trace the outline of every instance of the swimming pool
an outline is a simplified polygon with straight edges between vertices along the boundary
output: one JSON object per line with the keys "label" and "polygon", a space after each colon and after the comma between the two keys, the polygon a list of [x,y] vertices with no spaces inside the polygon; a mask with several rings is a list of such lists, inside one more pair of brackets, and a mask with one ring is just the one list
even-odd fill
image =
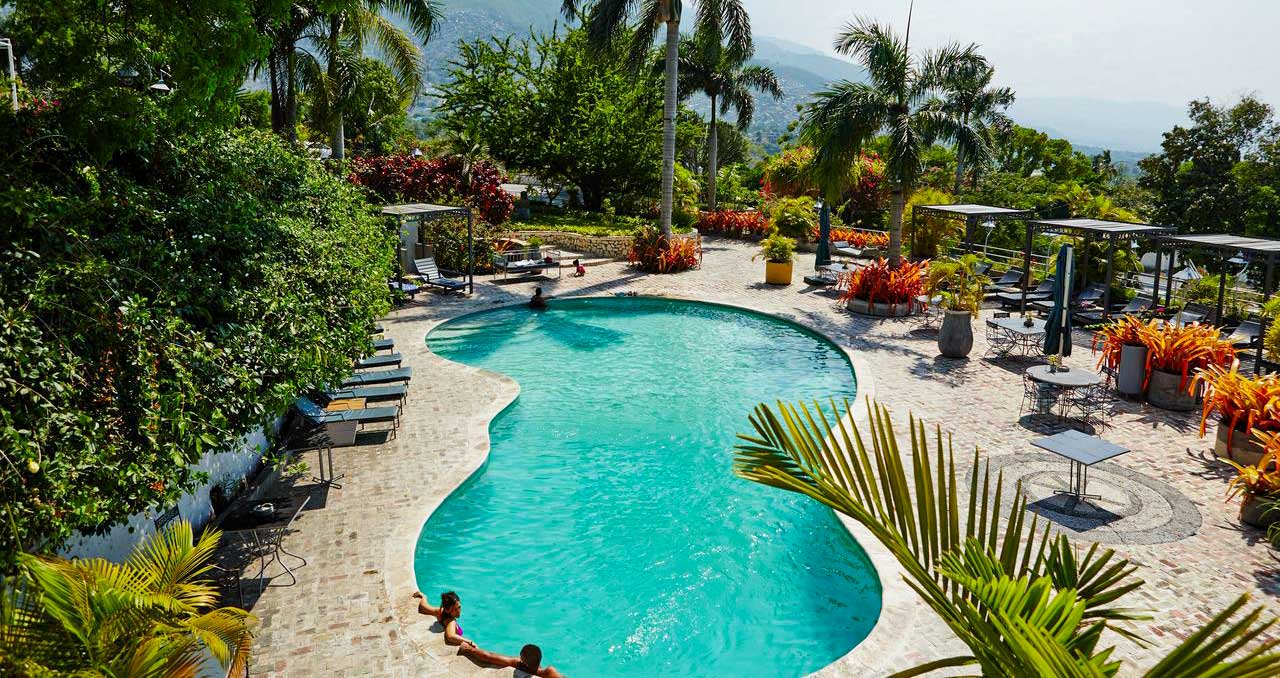
{"label": "swimming pool", "polygon": [[435,602],[442,590],[456,590],[462,598],[464,631],[484,648],[513,655],[526,641],[540,644],[548,661],[573,678],[592,676],[801,676],[831,663],[867,637],[880,613],[880,582],[868,558],[827,509],[804,497],[745,481],[731,474],[735,433],[747,430],[749,409],[761,402],[853,397],[857,388],[847,356],[820,336],[778,319],[721,306],[651,298],[556,300],[545,313],[509,307],[476,313],[442,324],[427,336],[428,347],[442,357],[509,375],[522,386],[518,399],[492,422],[490,461],[433,512],[419,538],[415,560],[417,584]]}

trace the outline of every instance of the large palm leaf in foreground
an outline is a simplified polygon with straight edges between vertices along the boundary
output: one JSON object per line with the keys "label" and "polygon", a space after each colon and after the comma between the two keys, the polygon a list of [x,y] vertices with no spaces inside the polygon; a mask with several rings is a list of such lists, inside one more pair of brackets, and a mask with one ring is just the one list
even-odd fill
{"label": "large palm leaf in foreground", "polygon": [[[976,665],[984,676],[1114,676],[1122,665],[1111,657],[1113,647],[1099,647],[1105,629],[1145,642],[1131,631],[1112,622],[1147,618],[1115,603],[1143,584],[1132,576],[1137,567],[1094,544],[1080,557],[1064,535],[1051,536],[1048,523],[1041,529],[1035,516],[1027,521],[1026,500],[1016,491],[1014,501],[1003,507],[1004,482],[975,450],[971,472],[959,474],[949,440],[938,428],[931,438],[923,423],[910,418],[910,456],[904,455],[886,409],[868,401],[869,425],[864,432],[851,423],[850,406],[758,405],[750,419],[755,433],[740,435],[734,470],[747,479],[806,495],[863,524],[899,561],[907,582],[969,648],[970,654],[946,658],[896,673],[900,677],[920,675],[942,668]],[[1259,639],[1275,624],[1257,609],[1234,620],[1247,602],[1243,596],[1143,675],[1155,678],[1206,676],[1238,677],[1275,676],[1280,669],[1280,654],[1272,652],[1279,641]]]}
{"label": "large palm leaf in foreground", "polygon": [[208,562],[218,543],[218,531],[208,531],[195,541],[190,524],[180,520],[136,549],[126,563],[118,564],[101,559],[67,560],[23,554],[20,558],[20,575],[3,582],[3,594],[0,598],[0,674],[25,675],[192,676],[199,674],[208,654],[231,672],[242,671],[249,657],[254,616],[238,608],[217,608],[217,588],[206,579],[211,567]]}

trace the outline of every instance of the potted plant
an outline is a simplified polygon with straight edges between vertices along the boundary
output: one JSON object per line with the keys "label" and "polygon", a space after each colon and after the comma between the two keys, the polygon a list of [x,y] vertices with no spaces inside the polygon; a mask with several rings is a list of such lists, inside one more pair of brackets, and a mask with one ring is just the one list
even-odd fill
{"label": "potted plant", "polygon": [[1099,359],[1099,368],[1104,367],[1116,373],[1116,389],[1124,397],[1139,398],[1143,395],[1147,372],[1147,356],[1148,350],[1144,337],[1149,325],[1133,316],[1126,316],[1103,327],[1095,334],[1093,346],[1097,352],[1101,343],[1101,355]]}
{"label": "potted plant", "polygon": [[1280,527],[1280,491],[1280,436],[1275,432],[1254,431],[1265,452],[1256,464],[1246,465],[1227,460],[1236,470],[1237,474],[1228,487],[1228,499],[1241,494],[1240,520],[1245,523],[1268,530],[1269,534],[1274,527]]}
{"label": "potted plant", "polygon": [[918,299],[924,291],[924,282],[929,262],[902,262],[898,268],[891,268],[886,259],[881,258],[855,271],[840,283],[845,287],[839,300],[852,312],[883,317],[901,317],[914,313],[920,306]]}
{"label": "potted plant", "polygon": [[1255,431],[1280,432],[1280,375],[1247,376],[1239,373],[1237,363],[1233,363],[1229,369],[1219,365],[1213,365],[1199,371],[1194,380],[1192,390],[1200,387],[1204,394],[1200,435],[1205,436],[1209,419],[1214,418],[1217,423],[1216,437],[1214,449],[1215,455],[1248,465],[1256,465],[1263,456],[1263,443],[1253,435]]}
{"label": "potted plant", "polygon": [[788,285],[792,283],[793,259],[796,246],[796,240],[782,235],[775,230],[768,237],[761,241],[761,253],[753,257],[753,261],[761,255],[766,259],[765,281],[767,284],[782,285]]}
{"label": "potted plant", "polygon": [[1148,349],[1147,364],[1147,401],[1156,407],[1176,411],[1190,411],[1196,408],[1197,384],[1191,383],[1191,374],[1197,370],[1207,368],[1212,365],[1229,366],[1235,361],[1235,351],[1230,342],[1222,339],[1217,327],[1195,324],[1179,326],[1163,321],[1151,321],[1143,337]]}
{"label": "potted plant", "polygon": [[949,272],[939,280],[931,272],[930,279],[935,289],[941,292],[943,309],[945,314],[938,338],[939,351],[943,356],[951,358],[966,358],[973,346],[972,318],[979,312],[984,296],[985,286],[989,280],[984,276],[977,273],[979,259],[973,254],[962,256],[953,266],[946,267]]}
{"label": "potted plant", "polygon": [[531,236],[527,242],[529,253],[529,259],[537,259],[541,258],[541,249],[545,243],[540,236]]}

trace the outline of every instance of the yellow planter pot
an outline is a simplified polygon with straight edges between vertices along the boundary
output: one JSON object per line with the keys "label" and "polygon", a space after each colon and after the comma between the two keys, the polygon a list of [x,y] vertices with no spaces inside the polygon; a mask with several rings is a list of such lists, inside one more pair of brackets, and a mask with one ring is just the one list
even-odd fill
{"label": "yellow planter pot", "polygon": [[766,261],[765,281],[767,284],[784,285],[791,285],[793,268],[793,262],[785,262],[781,263],[769,261]]}

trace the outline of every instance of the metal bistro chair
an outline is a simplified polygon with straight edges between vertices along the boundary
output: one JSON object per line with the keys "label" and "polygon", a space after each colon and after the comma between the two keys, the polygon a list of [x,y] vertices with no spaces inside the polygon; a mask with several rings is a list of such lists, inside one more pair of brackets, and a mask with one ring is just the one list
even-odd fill
{"label": "metal bistro chair", "polygon": [[254,530],[253,533],[259,556],[262,560],[258,571],[254,578],[259,580],[259,592],[265,588],[266,584],[262,577],[268,567],[273,560],[279,563],[291,580],[289,584],[282,586],[292,586],[297,583],[297,579],[291,568],[284,562],[283,556],[287,555],[300,561],[299,567],[305,566],[308,562],[305,558],[286,550],[283,545],[283,540],[300,514],[305,508],[311,497],[307,495],[287,521],[275,526]]}
{"label": "metal bistro chair", "polygon": [[1063,411],[1064,417],[1070,414],[1070,409],[1079,412],[1080,419],[1083,423],[1096,426],[1106,423],[1106,414],[1112,402],[1112,391],[1103,382],[1092,386],[1073,389],[1066,392],[1063,397]]}
{"label": "metal bistro chair", "polygon": [[919,329],[934,330],[939,329],[944,315],[942,304],[943,299],[941,295],[937,295],[930,297],[921,294],[916,300],[923,306],[923,313],[917,316]]}
{"label": "metal bistro chair", "polygon": [[1019,412],[1020,416],[1028,412],[1036,414],[1051,414],[1059,404],[1059,393],[1054,387],[1034,380],[1024,374],[1023,378],[1024,390],[1024,398]]}
{"label": "metal bistro chair", "polygon": [[[985,336],[988,346],[985,357],[990,358],[1001,358],[1008,357],[1016,343],[1016,339],[1002,328],[988,322],[985,326]],[[992,319],[1001,318],[1009,318],[1011,314],[1007,312],[997,312],[992,315]]]}

